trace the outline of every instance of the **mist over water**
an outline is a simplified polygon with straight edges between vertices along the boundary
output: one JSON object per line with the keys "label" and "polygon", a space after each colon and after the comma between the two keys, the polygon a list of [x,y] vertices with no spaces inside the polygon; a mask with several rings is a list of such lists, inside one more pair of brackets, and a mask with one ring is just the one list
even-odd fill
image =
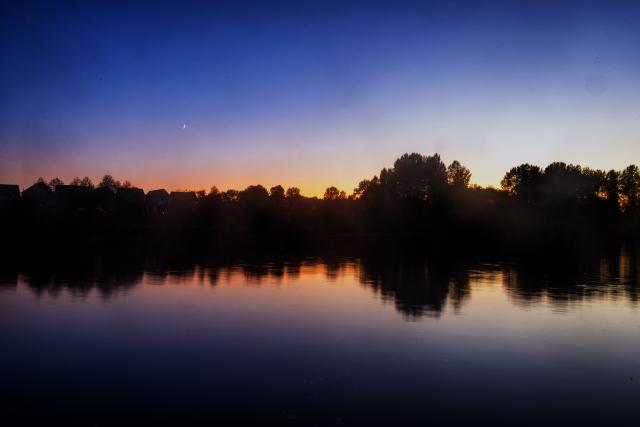
{"label": "mist over water", "polygon": [[177,248],[168,256],[140,252],[132,258],[117,252],[113,256],[37,264],[37,270],[26,261],[16,268],[3,267],[0,279],[0,323],[5,326],[0,338],[1,405],[3,412],[15,416],[109,422],[173,423],[219,420],[307,424],[339,424],[397,422],[466,424],[473,422],[631,425],[640,391],[640,327],[637,322],[639,258],[633,249],[611,249],[583,259],[489,259],[418,252],[326,254],[297,253],[192,254]]}

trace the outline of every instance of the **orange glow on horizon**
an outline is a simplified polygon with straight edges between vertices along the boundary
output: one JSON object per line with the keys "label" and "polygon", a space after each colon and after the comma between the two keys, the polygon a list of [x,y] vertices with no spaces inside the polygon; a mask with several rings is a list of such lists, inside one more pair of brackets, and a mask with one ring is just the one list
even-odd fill
{"label": "orange glow on horizon", "polygon": [[[220,192],[232,189],[241,191],[251,185],[261,185],[268,190],[273,186],[280,185],[286,189],[292,187],[298,187],[303,196],[322,198],[327,187],[334,186],[350,195],[361,180],[368,179],[377,174],[349,179],[340,179],[320,178],[316,180],[308,178],[295,182],[273,178],[250,177],[231,179],[202,178],[204,177],[193,178],[184,176],[169,176],[161,180],[148,173],[144,173],[139,176],[104,172],[111,175],[116,179],[122,181],[128,180],[136,187],[142,188],[146,192],[157,189],[165,189],[169,191],[197,191],[204,190],[207,194],[214,185]],[[71,182],[76,176],[83,178],[85,174],[69,175],[41,175],[25,174],[21,179],[15,180],[4,178],[0,179],[1,184],[18,184],[22,191],[32,185],[40,175],[47,181],[57,176],[65,183]],[[483,187],[500,187],[494,183],[482,184],[472,180],[471,185],[477,184]],[[89,176],[96,186],[102,178],[103,174],[98,176]]]}

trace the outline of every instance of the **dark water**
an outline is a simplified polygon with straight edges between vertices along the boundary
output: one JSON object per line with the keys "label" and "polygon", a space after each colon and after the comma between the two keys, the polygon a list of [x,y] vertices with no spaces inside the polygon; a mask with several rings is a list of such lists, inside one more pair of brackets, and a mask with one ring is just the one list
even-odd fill
{"label": "dark water", "polygon": [[207,424],[211,421],[293,424],[462,424],[640,425],[640,315],[638,304],[640,262],[633,252],[621,250],[567,265],[559,258],[550,263],[455,260],[434,256],[265,257],[217,262],[212,259],[173,263],[166,260],[105,264],[81,261],[38,268],[5,268],[0,277],[0,408],[5,419],[19,425],[36,419],[46,424],[75,422],[84,425],[120,424]]}

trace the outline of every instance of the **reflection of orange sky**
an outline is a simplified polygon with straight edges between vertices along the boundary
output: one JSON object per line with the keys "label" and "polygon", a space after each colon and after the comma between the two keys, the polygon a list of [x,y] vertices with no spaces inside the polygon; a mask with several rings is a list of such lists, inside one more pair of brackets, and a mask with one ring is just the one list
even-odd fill
{"label": "reflection of orange sky", "polygon": [[[119,288],[114,286],[108,297],[125,296],[132,309],[138,311],[150,307],[199,307],[210,313],[227,312],[239,317],[251,316],[257,313],[268,313],[270,318],[296,313],[297,318],[310,317],[323,322],[351,318],[364,319],[360,316],[379,318],[380,303],[391,309],[397,301],[393,285],[385,291],[371,282],[362,264],[355,260],[327,264],[312,258],[301,263],[253,264],[218,268],[200,267],[183,271],[175,270],[159,273],[145,272],[135,280],[135,286]],[[537,316],[535,312],[547,312],[572,314],[577,325],[588,334],[589,328],[583,328],[585,320],[599,325],[603,318],[627,317],[626,324],[634,324],[635,305],[635,290],[623,281],[619,281],[608,276],[609,268],[605,259],[600,272],[608,286],[585,287],[578,293],[552,297],[553,290],[540,288],[539,292],[521,287],[518,270],[507,266],[470,269],[467,284],[449,282],[449,290],[442,293],[442,319],[453,325],[459,325],[465,333],[474,334],[481,330],[503,330],[510,333],[520,333],[518,329],[529,325],[534,318],[541,326],[550,327],[555,321],[553,316]],[[46,289],[43,295],[62,300],[77,302],[78,292],[72,288],[62,290],[54,286]],[[618,276],[632,280],[632,261],[628,252],[621,251]],[[88,286],[83,297],[103,303],[105,288]],[[28,276],[20,274],[18,278],[18,289],[30,286]],[[389,310],[384,316],[400,319],[395,311]],[[585,307],[585,303],[589,304],[588,314],[572,308]],[[461,285],[469,292],[459,293],[455,287]],[[480,321],[469,324],[469,316],[474,316]],[[404,302],[420,304],[420,298]],[[465,316],[446,316],[453,313]]]}

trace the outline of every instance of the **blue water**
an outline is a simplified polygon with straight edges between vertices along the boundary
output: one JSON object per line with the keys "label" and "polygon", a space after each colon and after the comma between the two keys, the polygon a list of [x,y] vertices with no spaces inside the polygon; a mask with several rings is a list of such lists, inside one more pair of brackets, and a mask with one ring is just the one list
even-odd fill
{"label": "blue water", "polygon": [[353,257],[328,260],[315,257],[230,263],[213,267],[202,261],[179,267],[148,265],[118,270],[88,268],[76,276],[54,271],[11,271],[0,276],[0,410],[18,425],[29,422],[93,425],[134,424],[207,424],[214,421],[312,425],[343,424],[468,424],[638,425],[640,394],[640,313],[638,307],[640,264],[630,252],[619,251],[567,272],[498,261],[477,261],[451,267],[425,258],[376,261]]}

